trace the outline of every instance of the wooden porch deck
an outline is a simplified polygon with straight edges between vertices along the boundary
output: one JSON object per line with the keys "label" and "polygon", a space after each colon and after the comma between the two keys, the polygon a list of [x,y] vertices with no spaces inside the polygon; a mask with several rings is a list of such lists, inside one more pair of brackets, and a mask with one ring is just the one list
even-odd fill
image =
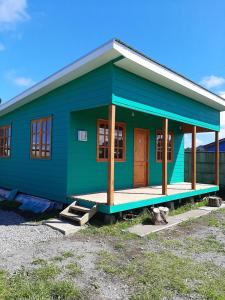
{"label": "wooden porch deck", "polygon": [[[186,198],[184,197],[192,196],[191,193],[194,195],[202,194],[215,191],[219,189],[217,185],[197,183],[196,186],[196,190],[191,190],[191,183],[185,182],[173,184],[168,185],[168,195],[162,195],[162,186],[152,186],[137,188],[128,189],[120,190],[114,192],[114,206],[120,206],[129,203],[138,202],[142,201],[155,199],[157,204],[157,198],[160,198],[160,203],[165,197],[164,202],[168,201],[172,201],[174,195],[174,200],[181,198]],[[104,205],[107,204],[107,192],[103,192],[99,193],[96,193],[83,195],[79,195],[73,196],[73,200],[82,200],[90,202],[93,202]]]}

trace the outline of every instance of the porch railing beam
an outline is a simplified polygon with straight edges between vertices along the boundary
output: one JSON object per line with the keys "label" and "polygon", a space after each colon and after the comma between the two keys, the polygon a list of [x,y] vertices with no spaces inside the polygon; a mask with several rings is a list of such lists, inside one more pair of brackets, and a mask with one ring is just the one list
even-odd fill
{"label": "porch railing beam", "polygon": [[192,129],[192,189],[195,190],[196,188],[196,126],[193,126]]}
{"label": "porch railing beam", "polygon": [[165,118],[163,120],[163,143],[162,160],[162,193],[163,195],[167,195],[167,187],[168,171],[167,162],[168,158],[167,154],[168,150],[168,120],[169,119]]}
{"label": "porch railing beam", "polygon": [[113,205],[114,203],[114,159],[115,139],[115,122],[116,106],[112,104],[113,105],[109,105],[108,110],[108,125],[109,135],[109,139],[108,144],[109,142],[108,159],[108,181],[107,200],[107,205]]}
{"label": "porch railing beam", "polygon": [[217,130],[215,133],[215,185],[219,185],[219,133]]}

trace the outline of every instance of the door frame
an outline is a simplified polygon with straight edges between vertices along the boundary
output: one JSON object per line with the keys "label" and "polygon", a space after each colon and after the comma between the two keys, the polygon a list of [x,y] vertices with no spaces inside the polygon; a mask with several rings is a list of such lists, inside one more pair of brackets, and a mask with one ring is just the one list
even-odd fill
{"label": "door frame", "polygon": [[146,150],[147,155],[146,156],[147,163],[146,172],[146,184],[143,186],[148,186],[149,184],[149,180],[150,176],[149,171],[149,163],[150,155],[149,151],[150,147],[150,131],[149,129],[141,128],[134,128],[134,132],[133,139],[134,142],[133,147],[133,186],[134,188],[139,186],[135,186],[135,175],[134,171],[135,157],[134,152],[135,154],[135,132],[138,131],[144,131],[146,134],[147,139]]}

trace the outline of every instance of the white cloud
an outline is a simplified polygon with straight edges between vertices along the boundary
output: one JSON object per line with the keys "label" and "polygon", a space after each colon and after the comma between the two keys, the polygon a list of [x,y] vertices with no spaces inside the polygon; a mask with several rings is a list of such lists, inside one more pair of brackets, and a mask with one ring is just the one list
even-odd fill
{"label": "white cloud", "polygon": [[21,87],[26,87],[26,88],[31,86],[35,84],[35,83],[31,78],[22,76],[18,76],[16,71],[14,70],[9,70],[5,75],[6,79],[15,85]]}
{"label": "white cloud", "polygon": [[28,87],[34,84],[34,82],[31,78],[25,77],[16,77],[12,79],[14,80],[13,81],[17,86]]}
{"label": "white cloud", "polygon": [[4,51],[5,49],[5,45],[4,44],[0,42],[0,51]]}
{"label": "white cloud", "polygon": [[[202,132],[201,134],[197,134],[196,139],[196,145],[198,148],[198,146],[206,144],[205,138],[206,138]],[[192,139],[191,134],[185,134],[184,137],[184,147],[186,148],[191,147]]]}
{"label": "white cloud", "polygon": [[204,78],[200,81],[200,85],[201,84],[207,88],[212,88],[224,85],[225,83],[225,78],[212,75],[210,76],[202,77]]}
{"label": "white cloud", "polygon": [[14,27],[16,23],[25,21],[29,19],[30,17],[27,11],[27,0],[0,0],[0,31],[7,30],[14,28]]}

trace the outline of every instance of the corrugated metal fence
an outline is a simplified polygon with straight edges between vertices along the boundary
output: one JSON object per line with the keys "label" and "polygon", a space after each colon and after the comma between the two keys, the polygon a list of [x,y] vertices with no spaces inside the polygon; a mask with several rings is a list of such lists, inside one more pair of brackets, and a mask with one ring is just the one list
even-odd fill
{"label": "corrugated metal fence", "polygon": [[[215,153],[211,152],[197,152],[197,158],[196,156],[197,163],[196,167],[197,177],[197,182],[213,184],[214,183],[215,165],[214,167],[215,161]],[[225,188],[225,152],[220,152],[220,184],[221,188]],[[185,181],[191,182],[191,152],[185,152]]]}

